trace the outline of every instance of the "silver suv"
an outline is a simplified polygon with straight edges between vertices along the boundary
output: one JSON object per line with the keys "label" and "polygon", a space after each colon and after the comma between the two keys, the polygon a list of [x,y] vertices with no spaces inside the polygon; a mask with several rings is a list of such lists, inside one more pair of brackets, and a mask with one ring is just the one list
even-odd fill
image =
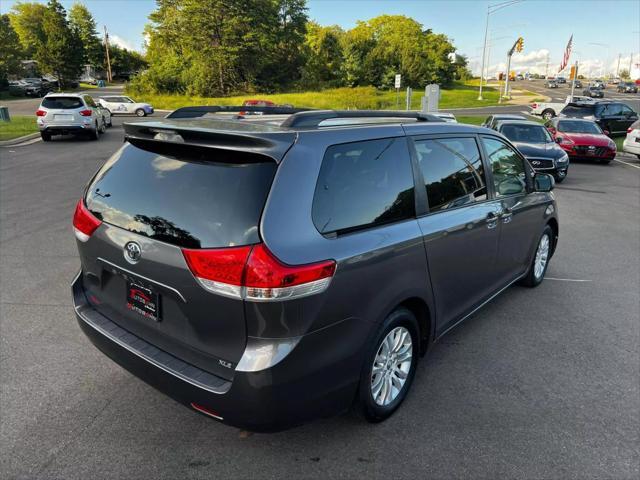
{"label": "silver suv", "polygon": [[39,108],[36,112],[37,122],[43,141],[50,141],[52,136],[69,134],[84,135],[93,140],[98,140],[100,134],[105,132],[106,126],[105,116],[101,107],[97,105],[91,96],[79,94],[53,93],[44,97]]}

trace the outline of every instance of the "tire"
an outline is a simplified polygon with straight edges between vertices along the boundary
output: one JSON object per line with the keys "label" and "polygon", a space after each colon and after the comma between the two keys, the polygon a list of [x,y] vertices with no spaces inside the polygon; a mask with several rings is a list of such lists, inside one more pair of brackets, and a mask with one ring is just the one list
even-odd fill
{"label": "tire", "polygon": [[51,135],[49,133],[41,132],[41,137],[44,142],[48,142],[51,141]]}
{"label": "tire", "polygon": [[102,121],[103,119],[101,127],[99,128],[99,132],[100,134],[104,134],[106,131],[106,123],[104,118],[103,116]]}
{"label": "tire", "polygon": [[559,175],[554,175],[555,183],[557,184],[561,183],[565,180],[566,176],[562,177],[558,176]]}
{"label": "tire", "polygon": [[97,122],[95,125],[95,128],[91,130],[89,134],[89,138],[90,140],[95,141],[99,139],[99,132]]}
{"label": "tire", "polygon": [[542,112],[542,118],[546,120],[550,120],[555,117],[555,112],[551,109],[547,109]]}
{"label": "tire", "polygon": [[135,113],[138,117],[142,117],[146,116],[146,112],[142,109],[137,109],[135,112]]}
{"label": "tire", "polygon": [[[361,373],[355,407],[357,412],[371,423],[378,423],[388,418],[395,412],[405,399],[413,381],[420,352],[418,323],[412,312],[405,308],[401,307],[392,312],[381,324],[378,331],[368,344]],[[410,358],[406,359],[400,363],[390,363],[378,368],[378,373],[373,373],[374,361],[383,359],[386,341],[400,340],[402,337],[402,342],[393,355],[407,355],[407,347]],[[373,382],[374,378],[379,385],[376,398],[374,398]],[[384,398],[384,391],[389,391],[389,398]],[[394,385],[390,391],[385,387],[389,385]],[[404,378],[404,383],[402,379],[395,373],[400,373]]]}
{"label": "tire", "polygon": [[[553,231],[549,225],[546,225],[537,243],[536,249],[528,271],[525,277],[520,282],[522,285],[533,288],[541,284],[546,273],[553,249],[554,236]],[[547,239],[547,251],[541,271],[535,269],[539,251],[543,256],[544,248],[543,243],[545,236]],[[535,274],[537,270],[539,274]]]}

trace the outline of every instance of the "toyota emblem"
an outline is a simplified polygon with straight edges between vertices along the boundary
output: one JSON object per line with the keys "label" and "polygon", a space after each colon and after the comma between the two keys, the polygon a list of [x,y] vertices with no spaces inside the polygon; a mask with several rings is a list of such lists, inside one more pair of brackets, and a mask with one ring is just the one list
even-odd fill
{"label": "toyota emblem", "polygon": [[129,263],[134,264],[138,262],[141,256],[141,248],[139,244],[135,242],[131,241],[126,243],[124,247],[124,257]]}

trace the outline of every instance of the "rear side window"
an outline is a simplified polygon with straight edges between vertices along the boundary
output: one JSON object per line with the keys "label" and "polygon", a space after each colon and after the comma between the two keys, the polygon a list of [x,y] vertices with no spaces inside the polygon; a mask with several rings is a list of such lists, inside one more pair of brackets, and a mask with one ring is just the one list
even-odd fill
{"label": "rear side window", "polygon": [[568,116],[581,118],[587,116],[593,115],[594,111],[593,107],[574,106],[568,105],[560,112],[564,115]]}
{"label": "rear side window", "polygon": [[313,222],[320,233],[344,233],[358,229],[404,220],[415,216],[414,184],[410,158],[405,138],[392,138],[337,145],[328,148],[324,157],[316,187],[312,210]]}
{"label": "rear side window", "polygon": [[75,109],[85,107],[81,99],[77,97],[45,97],[42,102],[42,106],[49,109]]}
{"label": "rear side window", "polygon": [[[86,200],[88,209],[105,222],[145,236],[182,247],[193,248],[209,248],[245,245],[259,242],[258,225],[262,210],[276,170],[275,162],[243,164],[216,163],[216,153],[211,153],[211,162],[191,162],[167,157],[142,150],[132,145],[126,145],[105,164],[88,189]],[[238,162],[242,162],[242,153],[238,153]]]}
{"label": "rear side window", "polygon": [[488,199],[484,171],[478,147],[473,138],[445,138],[441,139],[418,140],[415,143],[418,160],[425,183],[430,213]]}

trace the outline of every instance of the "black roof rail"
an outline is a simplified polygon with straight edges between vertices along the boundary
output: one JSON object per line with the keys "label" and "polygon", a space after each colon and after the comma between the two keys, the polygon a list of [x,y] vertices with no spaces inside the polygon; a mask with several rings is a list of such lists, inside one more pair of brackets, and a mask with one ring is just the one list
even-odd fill
{"label": "black roof rail", "polygon": [[247,105],[245,106],[192,106],[179,108],[167,115],[166,118],[196,118],[201,117],[209,113],[238,113],[243,112],[269,114],[294,114],[311,110],[307,108],[301,108],[270,106],[251,106]]}
{"label": "black roof rail", "polygon": [[333,119],[350,118],[402,118],[413,119],[417,121],[436,122],[444,122],[444,120],[434,115],[427,114],[422,112],[407,111],[359,110],[313,110],[296,113],[287,118],[281,125],[284,128],[317,127],[324,121]]}

